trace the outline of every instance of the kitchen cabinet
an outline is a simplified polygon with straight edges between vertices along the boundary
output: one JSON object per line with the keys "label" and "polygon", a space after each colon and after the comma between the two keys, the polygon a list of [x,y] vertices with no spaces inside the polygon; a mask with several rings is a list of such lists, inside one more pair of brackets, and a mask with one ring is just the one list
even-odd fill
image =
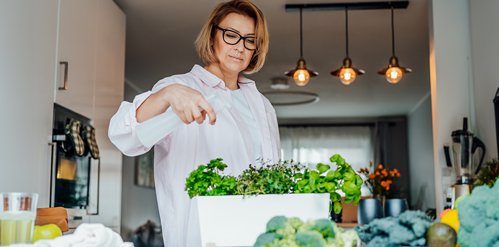
{"label": "kitchen cabinet", "polygon": [[[110,119],[118,109],[123,98],[124,88],[125,23],[125,15],[112,0],[48,0],[42,1],[20,0],[1,0],[0,5],[0,33],[5,34],[0,41],[0,99],[2,120],[0,127],[5,132],[1,135],[0,150],[0,191],[13,191],[34,192],[40,194],[39,207],[48,207],[49,203],[53,109],[54,102],[93,120],[101,156],[100,165],[99,215],[91,215],[83,217],[85,222],[102,223],[110,228],[119,230],[121,214],[121,177],[122,155],[108,139],[107,130]],[[59,63],[63,61],[67,63],[67,90],[59,90],[64,84],[65,65]]]}

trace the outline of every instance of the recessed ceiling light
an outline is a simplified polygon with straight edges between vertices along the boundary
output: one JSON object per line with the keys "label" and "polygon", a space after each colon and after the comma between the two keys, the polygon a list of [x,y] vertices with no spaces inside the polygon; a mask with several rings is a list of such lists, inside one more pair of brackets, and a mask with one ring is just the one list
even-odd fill
{"label": "recessed ceiling light", "polygon": [[288,83],[288,79],[284,77],[278,77],[276,78],[272,78],[272,82],[271,87],[272,89],[283,90],[288,89],[290,87]]}

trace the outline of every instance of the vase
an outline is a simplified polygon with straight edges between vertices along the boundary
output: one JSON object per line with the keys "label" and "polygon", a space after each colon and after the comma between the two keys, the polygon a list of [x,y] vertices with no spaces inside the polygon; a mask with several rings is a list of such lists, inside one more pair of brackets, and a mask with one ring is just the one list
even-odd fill
{"label": "vase", "polygon": [[379,218],[383,218],[383,207],[380,200],[372,198],[367,198],[369,199],[361,199],[358,204],[357,214],[358,224],[360,225],[364,225],[368,224],[373,220]]}
{"label": "vase", "polygon": [[386,198],[386,196],[385,195],[377,194],[373,194],[373,198],[379,200],[381,202],[382,206],[384,206]]}
{"label": "vase", "polygon": [[398,217],[400,214],[408,209],[407,201],[404,199],[386,199],[383,207],[384,209],[384,216],[387,217],[389,216],[394,217]]}

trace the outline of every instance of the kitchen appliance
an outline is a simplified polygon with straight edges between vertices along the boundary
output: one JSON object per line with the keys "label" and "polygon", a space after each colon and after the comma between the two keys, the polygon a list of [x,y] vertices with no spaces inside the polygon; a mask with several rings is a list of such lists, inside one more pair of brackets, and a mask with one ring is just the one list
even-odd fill
{"label": "kitchen appliance", "polygon": [[[468,123],[467,118],[463,118],[463,129],[453,131],[451,135],[452,137],[452,150],[454,165],[452,165],[450,154],[450,149],[448,143],[444,147],[446,162],[448,167],[454,167],[456,178],[456,182],[452,187],[452,207],[454,207],[454,202],[459,197],[471,193],[474,177],[479,171],[483,161],[486,150],[484,143],[476,137],[468,129]],[[474,157],[474,155],[478,148],[483,149],[477,166]]]}
{"label": "kitchen appliance", "polygon": [[[99,201],[99,190],[100,160],[93,159],[88,146],[82,139],[74,140],[81,137],[82,130],[87,127],[91,127],[93,123],[92,120],[66,108],[58,104],[54,104],[53,120],[52,153],[51,182],[50,201],[50,207],[63,207],[67,209],[68,213],[68,223],[70,231],[82,223],[89,222],[89,215],[98,215]],[[75,131],[72,135],[68,133],[68,124],[77,123],[71,127]]]}

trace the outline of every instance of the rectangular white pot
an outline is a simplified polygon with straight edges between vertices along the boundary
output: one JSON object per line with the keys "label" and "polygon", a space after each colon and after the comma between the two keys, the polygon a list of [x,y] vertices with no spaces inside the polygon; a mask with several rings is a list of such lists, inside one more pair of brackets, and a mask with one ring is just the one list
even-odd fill
{"label": "rectangular white pot", "polygon": [[195,197],[194,200],[197,200],[201,238],[203,247],[214,243],[216,247],[223,246],[253,246],[258,236],[266,231],[266,224],[273,216],[298,217],[303,221],[329,218],[329,208],[330,194],[326,193],[320,194],[298,194],[272,195],[242,196],[209,196]]}

